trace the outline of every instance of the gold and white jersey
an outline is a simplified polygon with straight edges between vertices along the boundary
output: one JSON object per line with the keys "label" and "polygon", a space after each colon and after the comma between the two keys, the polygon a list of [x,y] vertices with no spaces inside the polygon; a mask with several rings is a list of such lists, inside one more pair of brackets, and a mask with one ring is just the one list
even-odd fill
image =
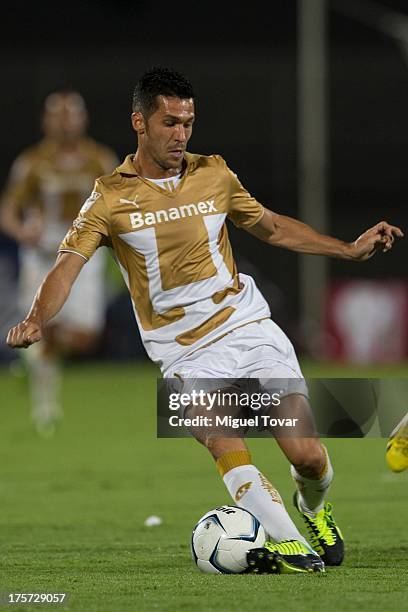
{"label": "gold and white jersey", "polygon": [[93,186],[96,178],[112,171],[117,163],[116,154],[107,147],[96,142],[90,138],[83,137],[72,151],[62,151],[56,142],[46,137],[36,145],[24,151],[13,163],[6,188],[2,196],[2,200],[11,199],[22,215],[33,209],[40,211],[43,225],[43,234],[39,246],[42,250],[54,253],[63,237]]}
{"label": "gold and white jersey", "polygon": [[130,154],[110,176],[105,176],[96,181],[94,190],[84,205],[60,247],[60,251],[70,251],[89,259],[100,245],[111,246],[129,289],[142,339],[149,357],[164,370],[175,361],[236,328],[249,322],[270,317],[269,307],[250,276],[238,274],[232,253],[225,222],[227,216],[237,227],[248,228],[260,220],[264,209],[245,189],[220,156],[208,156],[185,153],[186,169],[174,190],[163,188],[137,174]]}

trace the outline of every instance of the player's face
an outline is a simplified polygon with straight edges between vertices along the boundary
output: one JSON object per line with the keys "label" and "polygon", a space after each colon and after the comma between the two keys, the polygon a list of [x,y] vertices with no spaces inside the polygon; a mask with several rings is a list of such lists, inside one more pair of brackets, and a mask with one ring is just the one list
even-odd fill
{"label": "player's face", "polygon": [[81,96],[76,93],[63,94],[55,93],[49,96],[46,101],[43,119],[43,125],[46,135],[59,141],[72,141],[82,136],[85,131],[87,123],[87,114],[84,102]]}
{"label": "player's face", "polygon": [[154,113],[143,123],[144,129],[142,133],[138,130],[140,138],[139,144],[158,166],[164,170],[180,168],[184,153],[191,135],[195,116],[193,99],[185,99],[163,96],[157,96],[158,106]]}

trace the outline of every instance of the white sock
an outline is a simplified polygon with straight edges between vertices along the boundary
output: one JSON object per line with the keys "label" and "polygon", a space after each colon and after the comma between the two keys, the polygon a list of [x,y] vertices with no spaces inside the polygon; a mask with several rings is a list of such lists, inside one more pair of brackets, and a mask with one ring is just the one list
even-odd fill
{"label": "white sock", "polygon": [[298,489],[298,501],[301,511],[313,515],[320,511],[324,506],[324,499],[333,478],[333,469],[326,450],[327,461],[322,476],[318,479],[314,479],[306,478],[298,473],[294,466],[291,464],[291,473]]}
{"label": "white sock", "polygon": [[59,401],[60,389],[60,369],[58,360],[52,356],[44,355],[41,346],[33,345],[27,351],[26,360],[29,373],[30,392],[31,400],[31,413],[33,421],[38,424],[43,424],[61,417],[61,409]]}
{"label": "white sock", "polygon": [[286,510],[278,492],[258,469],[253,464],[235,467],[224,474],[223,479],[228,490],[237,505],[250,511],[262,524],[268,537],[277,542],[288,539],[300,540],[309,546],[304,538],[299,532]]}

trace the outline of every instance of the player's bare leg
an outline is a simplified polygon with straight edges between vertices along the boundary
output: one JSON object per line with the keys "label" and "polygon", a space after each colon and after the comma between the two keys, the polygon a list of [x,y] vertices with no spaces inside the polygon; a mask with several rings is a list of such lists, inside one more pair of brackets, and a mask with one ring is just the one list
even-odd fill
{"label": "player's bare leg", "polygon": [[[289,539],[299,540],[307,545],[305,538],[300,534],[285,508],[280,494],[267,478],[257,468],[252,461],[251,455],[243,438],[243,432],[237,429],[237,437],[221,437],[220,429],[200,427],[189,429],[195,438],[208,449],[215,461],[218,471],[235,503],[253,513],[264,527],[267,534],[276,542]],[[192,416],[192,412],[189,408],[186,412],[187,417]],[[197,408],[194,408],[194,417],[198,414]]]}
{"label": "player's bare leg", "polygon": [[236,504],[252,512],[260,521],[268,535],[276,542],[293,539],[307,542],[299,532],[286,510],[281,497],[277,490],[268,479],[253,463],[251,455],[243,439],[228,438],[207,440],[206,446],[216,461],[217,468],[231,496]]}
{"label": "player's bare leg", "polygon": [[[312,414],[306,397],[295,394],[283,399],[280,408],[283,412],[287,410],[291,416],[295,415],[299,417],[301,426],[299,431],[284,437],[276,436],[276,440],[285,455],[291,463],[291,473],[297,488],[294,497],[294,505],[300,513],[305,523],[309,533],[309,540],[313,547],[320,555],[327,565],[340,565],[344,556],[344,545],[342,535],[333,518],[331,504],[324,501],[333,478],[333,470],[327,450],[321,443],[317,435]],[[300,437],[306,433],[308,437]]]}
{"label": "player's bare leg", "polygon": [[61,375],[58,355],[54,353],[51,347],[45,342],[32,345],[24,355],[26,362],[28,373],[31,410],[31,419],[34,427],[39,434],[45,437],[53,436],[58,422],[62,416],[62,410],[60,400]]}
{"label": "player's bare leg", "polygon": [[45,438],[53,435],[63,415],[61,400],[61,359],[67,355],[71,356],[75,355],[87,354],[96,347],[98,336],[95,332],[72,329],[68,327],[55,324],[45,329],[43,341],[30,347],[25,354],[29,377],[29,383],[31,403],[31,418],[36,431]]}
{"label": "player's bare leg", "polygon": [[242,438],[221,437],[212,428],[191,428],[190,430],[197,440],[209,450],[215,460],[219,472],[231,496],[236,504],[250,511],[262,524],[266,533],[274,541],[267,541],[262,548],[252,549],[248,554],[249,571],[256,573],[309,573],[324,570],[324,563],[299,532],[288,514],[278,492],[270,482],[256,467],[252,462],[251,456],[246,444]]}

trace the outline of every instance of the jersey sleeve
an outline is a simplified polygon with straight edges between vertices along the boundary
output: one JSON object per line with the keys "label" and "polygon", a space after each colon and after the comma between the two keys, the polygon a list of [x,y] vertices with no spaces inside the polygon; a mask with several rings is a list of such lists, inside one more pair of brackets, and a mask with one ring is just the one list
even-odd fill
{"label": "jersey sleeve", "polygon": [[110,225],[109,213],[105,202],[103,196],[99,190],[98,182],[96,182],[94,190],[83,205],[72,225],[59,247],[58,252],[73,252],[78,254],[88,260],[100,246],[109,246],[110,242],[109,223]]}
{"label": "jersey sleeve", "polygon": [[229,188],[230,200],[229,210],[227,216],[233,222],[235,226],[242,228],[248,228],[255,224],[262,218],[264,211],[264,207],[253,197],[249,193],[243,186],[235,174],[226,166],[228,184]]}

